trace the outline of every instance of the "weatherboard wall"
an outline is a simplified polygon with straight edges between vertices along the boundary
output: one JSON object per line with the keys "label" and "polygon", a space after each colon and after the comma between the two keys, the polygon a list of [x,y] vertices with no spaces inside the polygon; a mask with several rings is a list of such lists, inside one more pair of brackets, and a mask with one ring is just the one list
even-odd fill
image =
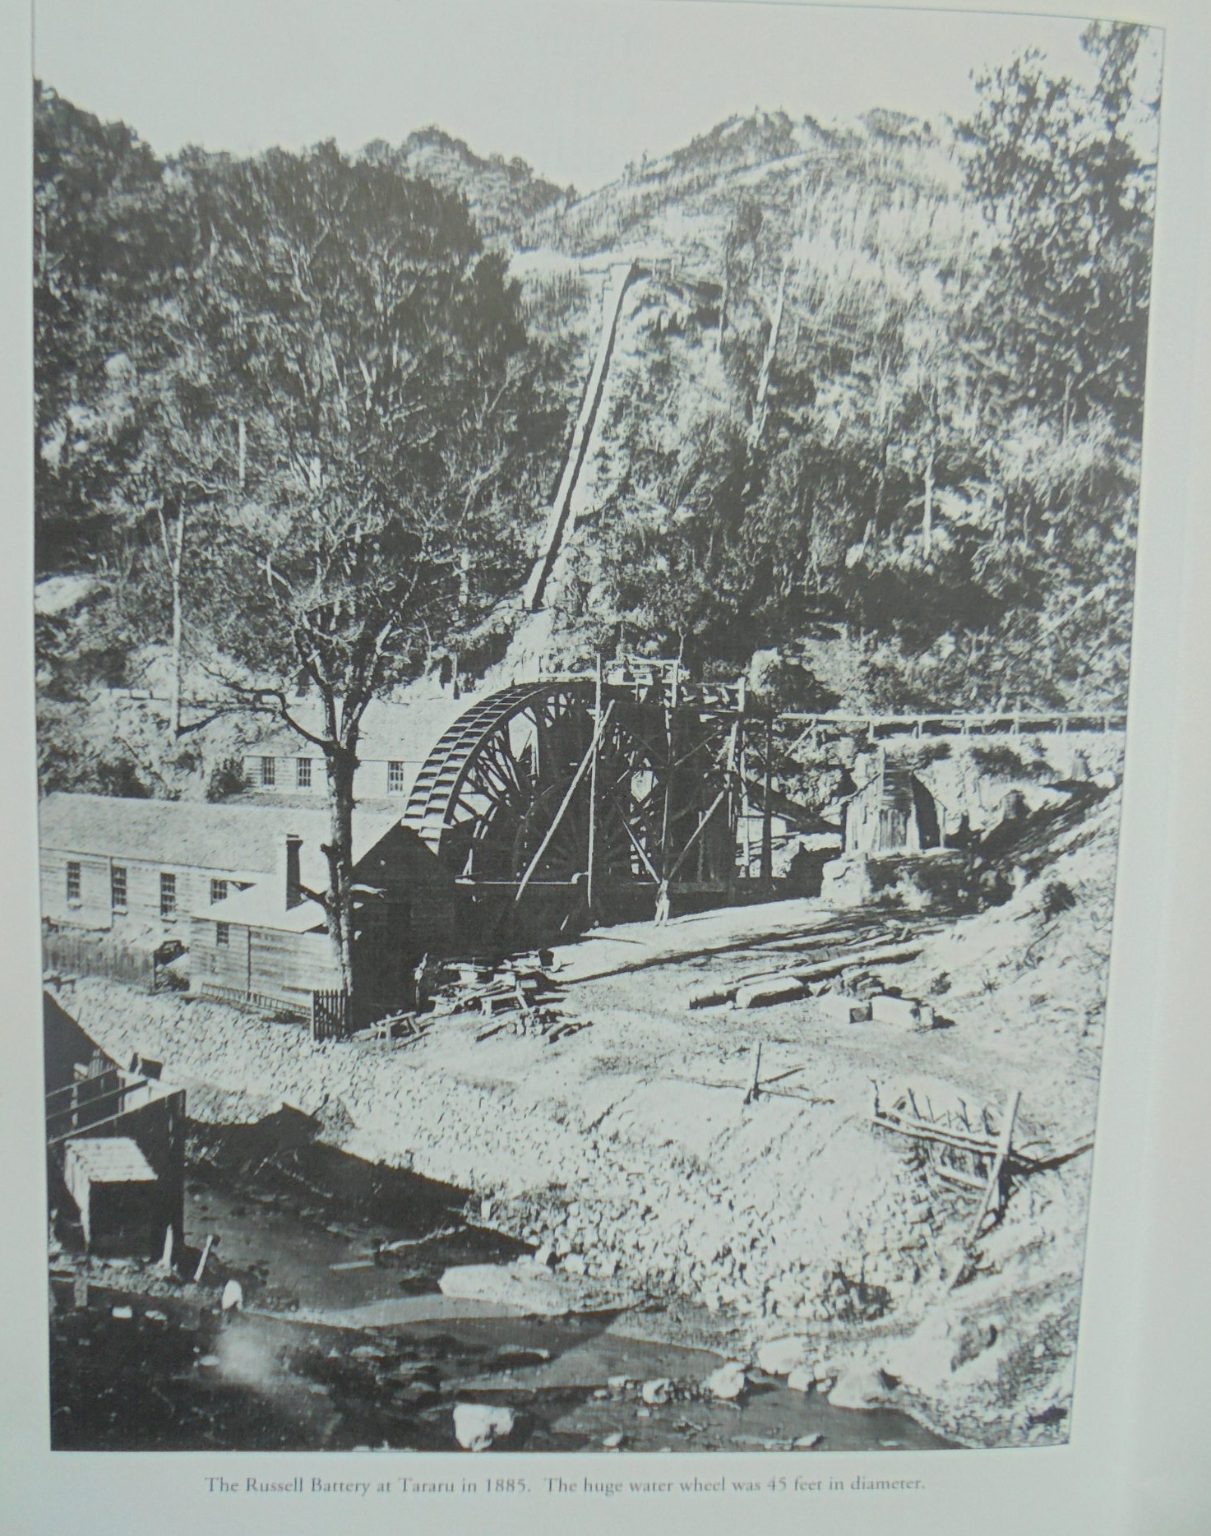
{"label": "weatherboard wall", "polygon": [[[84,854],[66,849],[42,848],[40,858],[42,915],[58,923],[97,930],[160,929],[164,935],[184,935],[189,911],[203,909],[212,902],[212,880],[226,881],[229,893],[250,882],[235,879],[236,872],[222,869],[206,869],[182,863],[166,863],[95,854]],[[161,875],[172,875],[175,885],[175,913],[165,916],[162,912]],[[124,904],[114,904],[114,869],[125,870],[126,898]],[[79,896],[68,895],[68,865],[79,866]]]}
{"label": "weatherboard wall", "polygon": [[[285,1008],[304,1015],[309,1011],[311,992],[340,988],[340,977],[327,933],[321,932],[297,933],[265,926],[230,923],[223,925],[196,915],[190,923],[189,970],[192,991],[205,995],[264,1003],[279,1003]],[[225,930],[226,942],[219,942],[220,929]]]}

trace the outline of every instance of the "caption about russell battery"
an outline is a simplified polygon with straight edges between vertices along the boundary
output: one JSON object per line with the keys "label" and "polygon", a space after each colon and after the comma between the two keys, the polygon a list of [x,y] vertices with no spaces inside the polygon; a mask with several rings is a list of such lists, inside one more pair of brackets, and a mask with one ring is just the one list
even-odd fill
{"label": "caption about russell battery", "polygon": [[517,1499],[583,1497],[621,1499],[672,1496],[783,1496],[882,1493],[908,1494],[926,1489],[922,1478],[789,1473],[747,1478],[723,1475],[716,1477],[607,1477],[602,1475],[474,1476],[462,1474],[439,1479],[408,1476],[357,1479],[299,1475],[275,1478],[260,1476],[206,1476],[203,1483],[208,1494],[251,1498],[310,1497],[338,1500],[372,1500],[387,1497]]}

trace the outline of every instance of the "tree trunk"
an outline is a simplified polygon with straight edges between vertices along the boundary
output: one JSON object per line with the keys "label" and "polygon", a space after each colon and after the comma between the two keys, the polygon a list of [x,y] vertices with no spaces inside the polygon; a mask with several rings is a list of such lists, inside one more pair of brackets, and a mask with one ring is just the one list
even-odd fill
{"label": "tree trunk", "polygon": [[325,744],[325,759],[328,785],[330,824],[330,839],[324,848],[329,870],[328,932],[332,942],[344,992],[350,996],[353,982],[353,931],[352,906],[353,862],[352,819],[354,800],[354,776],[357,763],[355,739],[353,744]]}
{"label": "tree trunk", "polygon": [[760,367],[749,433],[750,452],[757,448],[763,435],[767,411],[767,399],[772,370],[776,356],[784,306],[785,292],[792,262],[788,256],[781,271],[774,307],[770,321],[770,331]]}
{"label": "tree trunk", "polygon": [[925,561],[930,561],[932,553],[933,516],[934,470],[934,453],[931,446],[927,456],[924,474],[924,496],[922,526],[923,549]]}
{"label": "tree trunk", "polygon": [[171,734],[174,740],[180,738],[182,727],[181,707],[183,627],[182,604],[182,576],[186,515],[184,505],[178,508],[177,522],[171,536],[162,507],[158,508],[161,536],[169,579],[171,598],[171,619],[170,660],[171,664],[169,709]]}
{"label": "tree trunk", "polygon": [[884,439],[881,450],[880,461],[875,483],[875,497],[873,509],[867,520],[861,542],[863,554],[876,541],[881,530],[882,512],[886,489],[889,443]]}

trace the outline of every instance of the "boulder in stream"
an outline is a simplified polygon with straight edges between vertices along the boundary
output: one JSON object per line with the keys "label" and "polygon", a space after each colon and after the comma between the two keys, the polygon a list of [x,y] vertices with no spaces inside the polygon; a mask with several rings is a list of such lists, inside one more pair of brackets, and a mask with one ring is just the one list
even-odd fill
{"label": "boulder in stream", "polygon": [[861,1409],[886,1404],[896,1384],[896,1380],[879,1368],[864,1364],[855,1364],[842,1369],[829,1395],[830,1406],[841,1408]]}
{"label": "boulder in stream", "polygon": [[804,1364],[807,1350],[806,1341],[793,1335],[764,1341],[758,1347],[756,1354],[757,1366],[768,1375],[787,1375]]}
{"label": "boulder in stream", "polygon": [[703,1381],[703,1389],[712,1396],[724,1401],[736,1401],[744,1395],[748,1386],[748,1379],[744,1367],[736,1361],[728,1361]]}
{"label": "boulder in stream", "polygon": [[441,1293],[449,1297],[496,1303],[535,1315],[558,1315],[573,1310],[575,1303],[567,1287],[561,1285],[550,1272],[529,1260],[507,1265],[482,1264],[458,1266],[447,1269],[438,1282]]}
{"label": "boulder in stream", "polygon": [[498,1441],[508,1438],[515,1425],[515,1413],[510,1407],[481,1404],[459,1403],[454,1408],[453,1421],[455,1438],[462,1448],[472,1451],[485,1451]]}

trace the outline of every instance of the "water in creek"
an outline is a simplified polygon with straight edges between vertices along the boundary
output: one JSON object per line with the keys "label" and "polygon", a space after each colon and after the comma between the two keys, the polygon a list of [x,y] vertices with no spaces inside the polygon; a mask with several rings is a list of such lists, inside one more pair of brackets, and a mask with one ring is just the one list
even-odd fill
{"label": "water in creek", "polygon": [[[454,1449],[453,1408],[458,1401],[508,1405],[517,1417],[506,1450],[746,1450],[780,1448],[813,1439],[825,1451],[946,1447],[944,1443],[898,1412],[834,1410],[825,1399],[758,1378],[740,1406],[703,1396],[697,1386],[720,1362],[706,1352],[626,1336],[624,1311],[534,1318],[495,1304],[441,1297],[437,1280],[449,1265],[511,1262],[525,1246],[465,1221],[466,1192],[412,1174],[366,1163],[315,1141],[312,1122],[287,1110],[254,1126],[193,1126],[185,1225],[190,1245],[214,1237],[212,1280],[236,1276],[244,1289],[245,1311],[224,1321],[216,1303],[200,1305],[196,1292],[150,1296],[108,1270],[83,1307],[70,1279],[57,1282],[51,1328],[52,1438],[57,1449]],[[668,1402],[644,1403],[639,1384],[659,1378],[670,1381]]]}

